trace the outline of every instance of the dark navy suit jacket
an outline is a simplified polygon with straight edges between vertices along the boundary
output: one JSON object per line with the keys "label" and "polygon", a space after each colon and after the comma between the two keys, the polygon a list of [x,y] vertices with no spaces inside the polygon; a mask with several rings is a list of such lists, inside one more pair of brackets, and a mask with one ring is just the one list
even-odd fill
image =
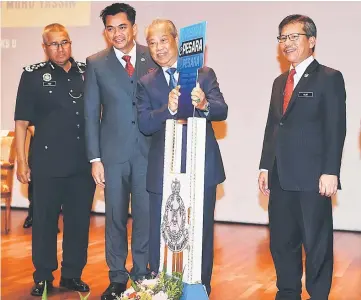
{"label": "dark navy suit jacket", "polygon": [[[149,151],[149,155],[147,177],[147,190],[154,193],[161,194],[163,187],[164,156],[165,136],[165,125],[167,119],[175,118],[178,116],[170,114],[168,107],[168,95],[171,89],[168,85],[162,69],[158,68],[157,70],[144,76],[139,80],[137,88],[137,94],[138,122],[140,130],[143,134],[152,136],[151,146]],[[212,126],[211,121],[222,121],[227,118],[228,108],[220,91],[216,76],[214,72],[211,68],[205,67],[199,70],[198,80],[201,88],[203,90],[210,105],[209,113],[206,115],[201,111],[196,110],[196,117],[202,117],[207,119],[206,132],[205,176],[205,187],[214,186],[225,180],[225,174],[222,160],[218,144],[216,140]]]}

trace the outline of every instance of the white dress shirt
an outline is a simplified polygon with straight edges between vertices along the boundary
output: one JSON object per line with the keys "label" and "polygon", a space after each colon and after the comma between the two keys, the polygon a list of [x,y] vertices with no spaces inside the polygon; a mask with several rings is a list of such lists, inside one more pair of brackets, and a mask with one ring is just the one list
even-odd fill
{"label": "white dress shirt", "polygon": [[135,68],[136,60],[136,45],[134,41],[133,40],[134,45],[133,47],[128,54],[123,53],[123,52],[118,49],[114,47],[113,47],[115,54],[117,58],[124,68],[125,68],[126,64],[126,61],[122,58],[124,55],[128,55],[131,57],[130,61],[134,68]]}
{"label": "white dress shirt", "polygon": [[[294,82],[293,91],[302,77],[304,73],[310,64],[314,61],[314,57],[312,55],[310,56],[295,67],[296,72],[294,76]],[[264,169],[260,169],[260,171],[269,171],[265,169]],[[291,64],[290,69],[290,70],[294,68]]]}
{"label": "white dress shirt", "polygon": [[[136,60],[136,44],[133,40],[134,45],[133,47],[128,54],[123,53],[123,52],[118,49],[114,47],[113,47],[115,54],[117,58],[124,68],[125,68],[126,64],[126,61],[122,58],[124,55],[128,55],[131,57],[130,61],[134,68],[135,68]],[[101,159],[99,158],[95,158],[91,160],[90,159],[90,163],[97,161],[101,161]]]}
{"label": "white dress shirt", "polygon": [[[295,67],[296,72],[294,76],[294,88],[293,88],[294,90],[300,80],[304,74],[304,73],[310,64],[314,61],[314,57],[312,55],[310,56]],[[291,64],[290,70],[294,68],[293,67]]]}
{"label": "white dress shirt", "polygon": [[[177,70],[177,61],[170,67],[162,67],[163,72],[167,82],[168,86],[169,86],[170,79],[170,75],[166,72],[169,68],[176,68]],[[179,72],[176,70],[175,74],[174,72],[174,77],[176,81],[177,82],[178,82],[179,76]]]}

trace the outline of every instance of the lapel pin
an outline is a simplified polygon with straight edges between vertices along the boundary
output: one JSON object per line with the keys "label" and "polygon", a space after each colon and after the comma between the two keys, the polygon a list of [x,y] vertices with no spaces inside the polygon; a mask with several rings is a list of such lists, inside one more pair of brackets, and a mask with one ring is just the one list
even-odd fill
{"label": "lapel pin", "polygon": [[143,63],[145,60],[145,58],[142,57],[141,60]]}
{"label": "lapel pin", "polygon": [[306,77],[306,79],[309,75],[307,72],[305,75],[304,73],[304,77]]}

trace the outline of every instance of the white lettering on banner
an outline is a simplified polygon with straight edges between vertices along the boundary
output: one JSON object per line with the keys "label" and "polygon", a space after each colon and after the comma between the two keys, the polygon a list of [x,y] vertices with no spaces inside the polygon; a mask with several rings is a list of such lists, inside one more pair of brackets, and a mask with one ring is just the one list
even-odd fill
{"label": "white lettering on banner", "polygon": [[180,54],[179,52],[180,57],[196,54],[202,53],[203,51],[203,38],[200,38],[189,41],[183,42],[180,48]]}

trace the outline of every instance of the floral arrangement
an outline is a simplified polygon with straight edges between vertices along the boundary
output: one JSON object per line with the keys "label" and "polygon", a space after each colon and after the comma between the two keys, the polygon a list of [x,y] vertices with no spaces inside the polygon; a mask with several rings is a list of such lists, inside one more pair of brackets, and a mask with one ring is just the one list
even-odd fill
{"label": "floral arrangement", "polygon": [[178,272],[173,272],[172,276],[168,276],[164,271],[155,276],[153,273],[152,279],[145,279],[139,282],[135,282],[131,280],[131,287],[122,294],[118,300],[132,300],[130,299],[139,300],[178,300],[181,298],[183,290],[183,274]]}
{"label": "floral arrangement", "polygon": [[[131,283],[131,287],[127,290],[119,297],[117,297],[117,300],[180,300],[183,292],[183,274],[178,272],[173,272],[172,276],[166,275],[165,270],[156,276],[152,274],[153,279],[145,279],[139,282],[135,282],[130,279]],[[41,299],[43,300],[47,300],[47,294],[46,281],[45,286],[44,292]],[[79,292],[80,300],[87,300],[90,295],[90,293],[84,297]]]}

